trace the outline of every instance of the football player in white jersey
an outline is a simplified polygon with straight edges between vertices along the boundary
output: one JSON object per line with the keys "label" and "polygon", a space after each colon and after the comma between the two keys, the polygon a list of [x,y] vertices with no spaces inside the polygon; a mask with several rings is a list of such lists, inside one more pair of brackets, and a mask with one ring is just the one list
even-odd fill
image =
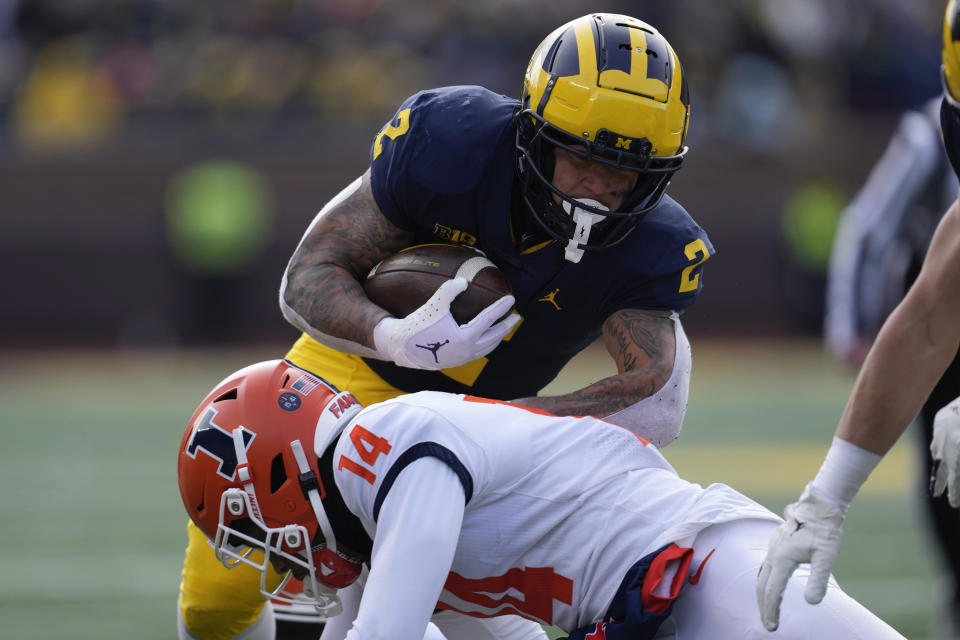
{"label": "football player in white jersey", "polygon": [[[757,600],[766,629],[774,630],[783,625],[793,605],[781,599],[789,592],[793,571],[801,564],[810,564],[810,578],[805,587],[805,600],[818,604],[828,590],[828,578],[837,557],[845,514],[854,496],[881,459],[911,423],[957,353],[960,340],[960,204],[956,199],[938,223],[919,274],[904,298],[885,321],[867,355],[822,466],[796,502],[785,507],[786,520],[773,535],[756,586]],[[960,4],[955,0],[948,1],[945,13],[943,59],[944,99],[939,112],[945,150],[956,174],[960,175]],[[960,397],[936,412],[930,449],[933,461],[932,494],[947,494],[951,506],[960,507]]]}
{"label": "football player in white jersey", "polygon": [[[189,421],[178,452],[178,480],[185,508],[226,566],[250,565],[260,572],[263,594],[284,601],[284,583],[271,583],[269,568],[304,581],[304,592],[328,615],[336,615],[337,591],[355,582],[365,564],[370,568],[358,613],[347,634],[347,639],[421,640],[431,617],[441,630],[457,621],[517,614],[543,625],[557,625],[575,639],[641,640],[647,638],[735,640],[768,636],[752,604],[755,578],[768,538],[781,519],[757,503],[721,483],[703,487],[682,480],[653,445],[625,429],[594,418],[562,417],[508,403],[459,394],[420,392],[362,408],[351,393],[338,391],[320,377],[279,359],[251,365],[225,378],[203,400]],[[805,604],[795,578],[786,587],[787,609],[776,637],[883,640],[903,637],[829,581],[824,607]],[[474,640],[468,626],[460,625],[457,640]]]}

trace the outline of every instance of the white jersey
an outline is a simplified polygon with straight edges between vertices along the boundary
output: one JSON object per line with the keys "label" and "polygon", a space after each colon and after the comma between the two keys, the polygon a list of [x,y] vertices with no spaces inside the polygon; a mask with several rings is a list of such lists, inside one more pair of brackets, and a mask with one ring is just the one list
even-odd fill
{"label": "white jersey", "polygon": [[779,521],[769,510],[723,484],[704,487],[682,480],[657,449],[627,430],[592,418],[557,417],[499,402],[436,392],[420,392],[377,404],[361,412],[339,437],[333,460],[336,482],[347,507],[357,516],[374,542],[370,573],[355,626],[348,637],[419,638],[438,599],[440,607],[482,617],[513,613],[569,631],[602,620],[627,570],[642,557],[671,542],[687,541],[710,524],[750,518]]}

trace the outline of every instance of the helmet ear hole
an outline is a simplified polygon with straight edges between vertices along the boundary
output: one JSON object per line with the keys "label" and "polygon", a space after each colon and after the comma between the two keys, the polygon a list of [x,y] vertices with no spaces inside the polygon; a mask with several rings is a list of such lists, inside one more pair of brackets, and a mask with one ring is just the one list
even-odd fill
{"label": "helmet ear hole", "polygon": [[272,494],[276,493],[283,485],[287,479],[286,471],[284,467],[282,454],[277,454],[273,459],[271,464],[270,483],[270,490]]}

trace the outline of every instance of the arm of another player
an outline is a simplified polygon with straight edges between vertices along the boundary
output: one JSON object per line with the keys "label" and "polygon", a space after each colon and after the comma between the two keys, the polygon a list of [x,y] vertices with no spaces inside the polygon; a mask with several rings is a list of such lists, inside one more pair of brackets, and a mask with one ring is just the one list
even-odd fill
{"label": "arm of another player", "polygon": [[421,640],[449,573],[458,541],[465,508],[465,493],[460,480],[448,465],[435,458],[427,457],[414,461],[398,475],[380,510],[371,558],[371,568],[356,619],[345,640]]}
{"label": "arm of another player", "polygon": [[[786,583],[798,564],[809,562],[812,566],[804,597],[813,604],[821,600],[839,548],[843,520],[851,500],[883,456],[905,430],[956,353],[960,340],[960,297],[956,294],[960,281],[960,205],[955,201],[939,224],[920,273],[907,294],[882,327],[868,355],[837,428],[836,437],[816,477],[803,492],[799,501],[786,507],[784,524],[775,532],[758,579],[757,594],[764,625],[771,631],[778,626],[780,604]],[[957,469],[959,451],[956,445],[947,450],[947,465]],[[960,430],[955,420],[940,426]]]}
{"label": "arm of another player", "polygon": [[658,446],[663,446],[677,438],[685,411],[690,371],[690,347],[676,314],[669,311],[629,309],[615,312],[603,323],[603,342],[617,365],[618,374],[598,381],[582,389],[561,396],[524,398],[514,401],[520,404],[546,410],[559,415],[590,415],[599,417],[632,430]]}
{"label": "arm of another player", "polygon": [[939,223],[919,275],[901,303],[884,324],[857,380],[853,392],[838,426],[837,436],[869,451],[882,455],[888,451],[918,413],[928,395],[955,355],[960,341],[960,212],[960,205],[956,200]]}

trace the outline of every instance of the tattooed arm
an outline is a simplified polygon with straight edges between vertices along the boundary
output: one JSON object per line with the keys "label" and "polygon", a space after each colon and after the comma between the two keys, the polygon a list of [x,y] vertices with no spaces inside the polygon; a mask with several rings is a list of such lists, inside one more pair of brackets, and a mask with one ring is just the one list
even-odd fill
{"label": "tattooed arm", "polygon": [[685,413],[691,363],[689,344],[675,312],[653,310],[621,310],[607,319],[603,326],[603,338],[605,346],[617,364],[618,373],[569,394],[550,397],[533,397],[516,400],[518,404],[539,408],[561,415],[594,415],[629,429],[659,446],[664,446],[676,438]]}
{"label": "tattooed arm", "polygon": [[280,290],[280,306],[286,319],[318,341],[342,351],[377,357],[373,342],[373,330],[379,321],[391,314],[368,300],[361,283],[371,267],[383,258],[413,243],[413,234],[396,227],[383,216],[371,194],[369,170],[326,204],[311,223],[288,264]]}

